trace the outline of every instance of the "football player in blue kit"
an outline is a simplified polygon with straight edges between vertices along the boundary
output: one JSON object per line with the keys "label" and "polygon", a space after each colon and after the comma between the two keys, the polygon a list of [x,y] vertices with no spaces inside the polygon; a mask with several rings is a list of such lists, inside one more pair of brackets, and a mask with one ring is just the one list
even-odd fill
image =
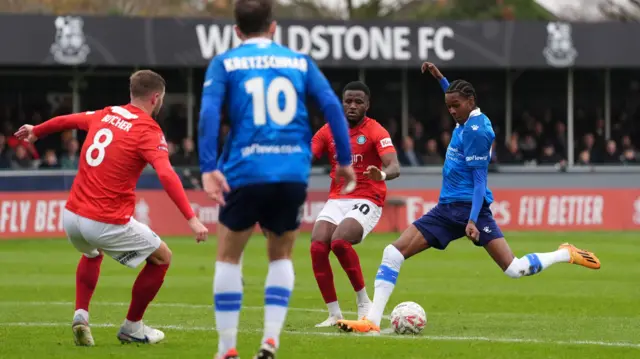
{"label": "football player in blue kit", "polygon": [[456,122],[444,163],[442,186],[438,203],[433,209],[417,220],[401,234],[400,238],[384,249],[382,261],[375,278],[373,303],[366,318],[358,320],[339,320],[338,325],[341,330],[352,332],[379,332],[383,312],[396,283],[402,263],[407,259],[429,248],[443,250],[454,240],[466,236],[477,246],[482,246],[508,277],[515,278],[533,275],[556,263],[571,263],[594,269],[600,269],[600,261],[593,253],[579,249],[568,243],[563,244],[554,252],[529,254],[519,258],[513,254],[493,216],[489,206],[493,201],[492,191],[487,187],[488,166],[491,160],[491,149],[495,136],[490,120],[478,107],[475,89],[468,81],[458,80],[449,83],[433,63],[423,63],[422,72],[429,71],[439,82],[445,94],[445,101],[449,112]]}
{"label": "football player in blue kit", "polygon": [[[261,346],[255,358],[274,359],[294,284],[294,271],[291,254],[306,197],[312,157],[311,148],[312,131],[306,106],[307,97],[314,99],[331,128],[337,151],[337,176],[344,186],[345,193],[355,189],[355,174],[351,166],[351,148],[347,123],[340,101],[324,76],[309,56],[297,53],[272,41],[277,26],[272,17],[273,0],[236,0],[234,4],[235,30],[243,44],[213,58],[205,74],[199,128],[199,153],[204,191],[220,205],[218,243],[213,288],[218,347],[216,359],[238,359],[236,347],[239,317],[243,295],[241,255],[257,223],[266,235],[269,264],[265,287],[264,333]],[[217,154],[220,115],[224,105],[231,127],[219,161]]]}

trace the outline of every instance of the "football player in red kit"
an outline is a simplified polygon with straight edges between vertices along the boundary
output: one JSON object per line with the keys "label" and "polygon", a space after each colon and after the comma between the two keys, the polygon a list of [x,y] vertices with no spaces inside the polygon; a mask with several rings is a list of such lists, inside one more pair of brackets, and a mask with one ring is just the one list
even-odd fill
{"label": "football player in red kit", "polygon": [[367,294],[358,255],[352,246],[361,242],[373,229],[381,217],[387,190],[385,181],[397,178],[401,172],[396,152],[389,134],[377,121],[366,116],[370,101],[370,90],[364,83],[357,81],[346,84],[342,96],[343,108],[349,124],[352,150],[352,164],[357,176],[357,185],[354,191],[347,194],[341,194],[342,185],[333,179],[336,166],[335,149],[329,128],[325,125],[315,135],[312,140],[313,155],[317,159],[328,153],[331,163],[331,183],[329,199],[317,218],[312,234],[312,241],[310,249],[314,274],[320,290],[329,311],[329,317],[315,327],[327,327],[335,325],[343,316],[339,306],[329,258],[329,254],[333,251],[347,274],[357,296],[358,319],[368,313],[371,302]]}
{"label": "football player in red kit", "polygon": [[126,318],[117,335],[121,342],[156,343],[164,338],[163,332],[144,325],[142,318],[149,304],[154,298],[162,285],[171,260],[171,250],[148,226],[137,221],[132,217],[136,205],[135,187],[144,168],[149,164],[153,166],[165,190],[187,220],[198,241],[206,240],[207,229],[194,214],[179,178],[170,164],[166,140],[160,127],[152,118],[161,108],[165,92],[165,81],[160,75],[146,69],[133,74],[130,79],[130,90],[131,102],[123,106],[110,106],[100,110],[56,117],[37,126],[23,125],[15,135],[20,139],[32,142],[51,133],[73,129],[87,130],[87,138],[81,150],[79,170],[72,186],[63,217],[63,225],[69,240],[82,255],[76,271],[76,310],[73,317],[72,328],[76,345],[93,346],[94,342],[89,325],[89,304],[97,284],[104,252],[125,266],[133,268],[146,261],[133,286],[131,303]]}

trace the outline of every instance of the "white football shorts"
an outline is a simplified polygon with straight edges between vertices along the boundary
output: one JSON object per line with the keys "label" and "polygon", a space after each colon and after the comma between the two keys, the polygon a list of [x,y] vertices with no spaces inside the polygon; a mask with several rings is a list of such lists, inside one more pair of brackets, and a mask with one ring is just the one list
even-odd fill
{"label": "white football shorts", "polygon": [[345,218],[353,218],[363,227],[363,239],[371,232],[380,220],[382,212],[382,208],[370,201],[365,199],[329,199],[317,217],[316,222],[321,221],[325,221],[338,226]]}
{"label": "white football shorts", "polygon": [[134,269],[161,246],[161,239],[146,225],[131,218],[128,224],[120,225],[102,223],[83,217],[65,209],[63,216],[63,225],[69,240],[76,249],[91,259],[99,255],[98,248],[120,263]]}

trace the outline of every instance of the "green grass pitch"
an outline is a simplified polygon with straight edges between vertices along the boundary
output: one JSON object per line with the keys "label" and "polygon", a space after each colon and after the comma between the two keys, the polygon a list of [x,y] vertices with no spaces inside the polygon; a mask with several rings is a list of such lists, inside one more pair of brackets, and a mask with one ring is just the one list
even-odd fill
{"label": "green grass pitch", "polygon": [[[388,334],[375,337],[340,333],[335,329],[317,329],[313,326],[327,317],[311,269],[308,234],[300,237],[295,250],[296,284],[278,358],[385,358],[545,359],[554,358],[640,358],[640,239],[637,233],[509,233],[507,237],[516,255],[553,250],[565,240],[594,251],[603,263],[599,271],[561,263],[535,276],[514,280],[504,275],[483,250],[462,239],[453,243],[446,252],[430,250],[405,262],[386,313],[401,301],[415,301],[424,307],[428,316],[428,325],[421,335],[413,337]],[[188,238],[168,238],[167,242],[174,252],[174,260],[163,287],[145,317],[146,324],[164,329],[166,341],[154,346],[121,345],[114,336],[126,313],[131,286],[138,272],[107,258],[103,263],[102,274],[91,306],[91,319],[96,346],[92,348],[74,347],[70,327],[73,310],[75,268],[79,255],[65,240],[30,240],[0,241],[0,359],[30,358],[138,358],[212,358],[217,344],[211,307],[215,238],[200,246]],[[256,237],[250,243],[244,258],[245,296],[239,338],[239,354],[246,359],[253,357],[261,339],[264,277],[267,269],[264,238]],[[357,247],[370,293],[373,297],[373,280],[384,247],[395,239],[396,235],[372,235]],[[342,310],[354,317],[355,295],[337,261],[333,257],[332,264]],[[386,319],[381,325],[386,328],[390,325]]]}

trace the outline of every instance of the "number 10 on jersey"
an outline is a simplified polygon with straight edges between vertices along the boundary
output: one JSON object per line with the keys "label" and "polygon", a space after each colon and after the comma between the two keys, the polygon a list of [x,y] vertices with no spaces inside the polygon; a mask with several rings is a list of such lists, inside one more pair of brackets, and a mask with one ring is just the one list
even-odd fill
{"label": "number 10 on jersey", "polygon": [[[269,83],[265,85],[265,78],[261,77],[253,77],[245,82],[245,90],[252,97],[254,125],[259,126],[267,125],[267,114],[274,123],[281,126],[286,126],[293,120],[297,111],[297,93],[291,81],[284,77],[276,77]],[[284,108],[280,108],[279,100],[281,93],[284,98]]]}

